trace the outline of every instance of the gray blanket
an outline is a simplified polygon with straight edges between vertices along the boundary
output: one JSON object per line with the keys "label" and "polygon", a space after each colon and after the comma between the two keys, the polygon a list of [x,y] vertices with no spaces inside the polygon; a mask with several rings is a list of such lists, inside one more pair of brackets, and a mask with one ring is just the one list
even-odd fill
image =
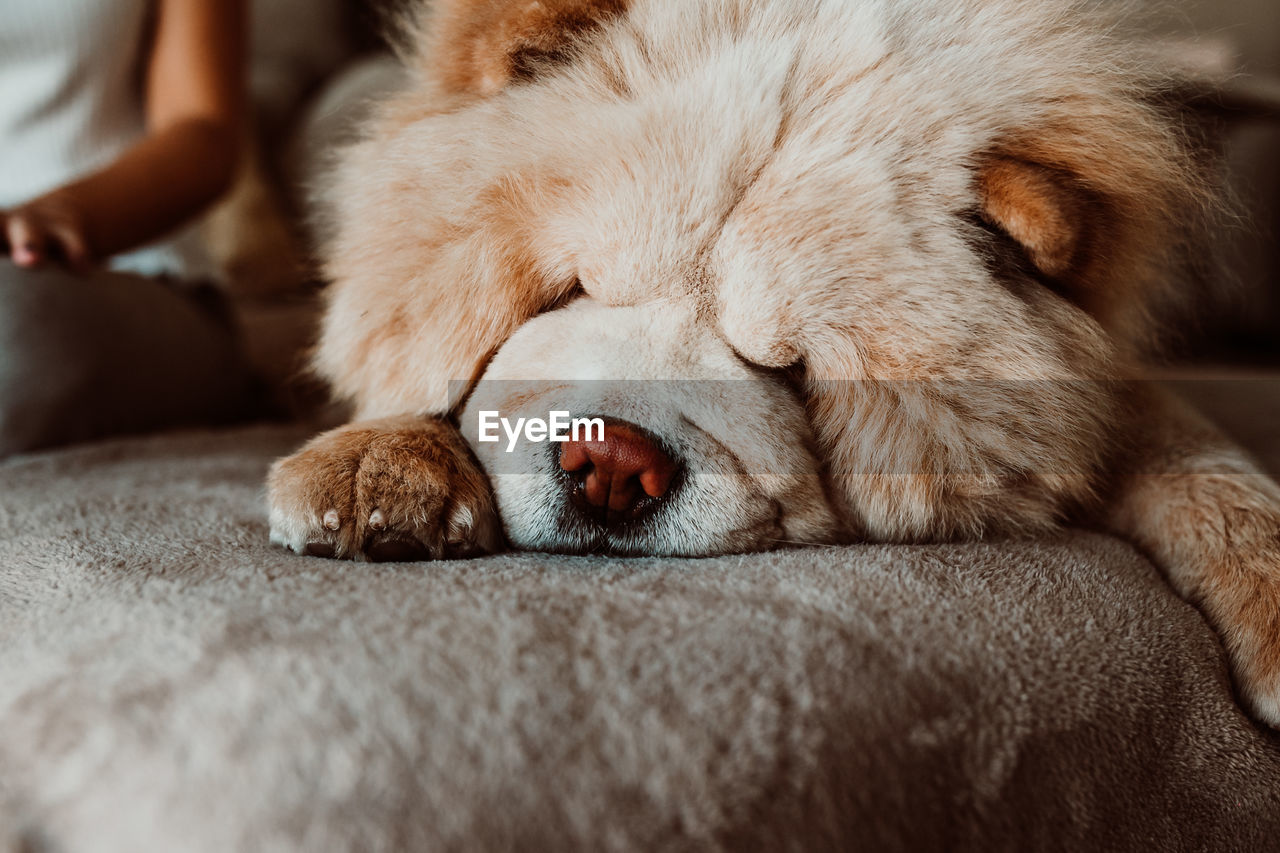
{"label": "gray blanket", "polygon": [[568,558],[531,554],[438,564],[362,565],[298,557],[268,548],[261,485],[268,461],[304,438],[297,428],[262,427],[120,440],[0,464],[0,851],[363,851],[475,849],[1280,850],[1280,737],[1253,724],[1234,704],[1220,645],[1197,612],[1172,595],[1146,560],[1121,541],[1078,531],[1049,540],[947,546],[826,548],[698,560]]}

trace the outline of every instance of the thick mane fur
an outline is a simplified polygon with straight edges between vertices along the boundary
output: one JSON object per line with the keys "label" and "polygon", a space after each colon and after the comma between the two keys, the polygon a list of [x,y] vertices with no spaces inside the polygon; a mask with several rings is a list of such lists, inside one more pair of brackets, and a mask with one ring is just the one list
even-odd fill
{"label": "thick mane fur", "polygon": [[[829,127],[829,145],[874,145],[900,160],[902,193],[925,194],[939,220],[972,203],[971,187],[962,185],[992,155],[1026,159],[1058,170],[1092,198],[1088,254],[1076,272],[1081,301],[1123,349],[1150,350],[1161,330],[1156,320],[1186,293],[1180,266],[1203,247],[1196,245],[1215,197],[1178,124],[1159,105],[1158,95],[1174,81],[1117,27],[1116,4],[1014,0],[827,0],[799,3],[782,0],[706,0],[684,3],[635,0],[608,4],[599,27],[573,27],[566,49],[575,59],[548,70],[565,78],[565,98],[626,100],[627,93],[659,88],[726,58],[717,73],[730,73],[744,44],[760,55],[750,74],[769,68],[798,82],[785,94],[783,121],[792,126],[812,122]],[[588,19],[592,2],[439,1],[410,17],[411,66],[418,78],[406,93],[386,104],[361,145],[349,152],[329,194],[338,235],[324,250],[328,276],[340,284],[376,277],[415,277],[409,269],[395,274],[396,258],[413,260],[413,247],[446,252],[428,221],[406,221],[407,236],[379,219],[378,233],[367,233],[368,206],[389,207],[408,187],[401,174],[392,179],[387,161],[407,157],[414,125],[435,115],[470,110],[489,113],[485,131],[525,138],[530,149],[565,145],[552,128],[527,126],[528,111],[514,106],[530,94],[519,79],[503,87],[492,77],[503,63],[484,54],[504,49],[497,35],[508,30],[542,42],[528,10],[543,10],[552,29]],[[371,385],[351,372],[353,336],[382,335],[380,328],[336,330],[321,347],[317,365],[343,395],[358,396]],[[481,192],[482,187],[432,185],[428,168],[411,191],[441,198],[433,207],[440,216],[444,195]],[[466,378],[497,340],[486,340],[451,366],[454,378]],[[538,266],[547,260],[527,257],[491,265],[491,270]],[[493,140],[476,137],[476,157],[482,158]],[[946,172],[954,163],[970,164],[971,172]],[[475,175],[488,187],[507,178]],[[504,13],[520,19],[503,31]],[[500,323],[491,331],[503,336],[512,325]]]}
{"label": "thick mane fur", "polygon": [[[531,172],[572,174],[572,158],[614,133],[639,146],[628,101],[676,96],[683,78],[722,77],[727,99],[777,96],[776,133],[823,134],[814,150],[868,149],[889,169],[901,204],[922,228],[957,234],[957,217],[975,205],[974,180],[988,156],[1022,159],[1053,169],[1091,199],[1085,254],[1074,271],[1076,294],[1121,350],[1148,350],[1158,336],[1157,310],[1180,299],[1179,262],[1189,255],[1214,196],[1178,125],[1157,104],[1170,79],[1124,37],[1098,4],[1003,0],[818,0],[709,0],[693,3],[633,0],[622,11],[612,2],[598,27],[574,28],[564,49],[572,59],[546,68],[555,85],[533,86],[519,78],[495,89],[493,78],[466,85],[467,74],[500,65],[480,60],[475,27],[510,8],[522,15],[545,4],[444,1],[425,6],[413,25],[415,83],[382,107],[363,141],[344,155],[328,192],[335,236],[323,251],[333,310],[315,360],[319,372],[366,411],[443,410],[447,379],[468,379],[517,324],[560,295],[566,260],[527,232],[555,190]],[[403,333],[403,317],[452,311],[451,339]],[[595,109],[598,139],[564,136],[558,116]],[[396,389],[385,388],[378,351],[400,363]],[[412,304],[379,306],[386,286],[416,293]],[[755,94],[731,83],[734,76],[775,79]],[[955,254],[955,246],[925,247],[912,262],[929,266],[929,251]],[[868,201],[850,194],[846,204],[862,208]],[[374,211],[398,210],[392,221]]]}

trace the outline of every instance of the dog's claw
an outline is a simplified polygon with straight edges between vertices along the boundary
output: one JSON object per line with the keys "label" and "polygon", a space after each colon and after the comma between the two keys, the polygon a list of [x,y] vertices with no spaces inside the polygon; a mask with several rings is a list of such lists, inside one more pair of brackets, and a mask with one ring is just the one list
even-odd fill
{"label": "dog's claw", "polygon": [[386,518],[381,509],[374,509],[370,516],[368,524],[370,528],[375,531],[383,531],[387,525]]}
{"label": "dog's claw", "polygon": [[324,527],[331,531],[337,531],[340,527],[340,517],[337,509],[329,509],[324,515],[322,521]]}

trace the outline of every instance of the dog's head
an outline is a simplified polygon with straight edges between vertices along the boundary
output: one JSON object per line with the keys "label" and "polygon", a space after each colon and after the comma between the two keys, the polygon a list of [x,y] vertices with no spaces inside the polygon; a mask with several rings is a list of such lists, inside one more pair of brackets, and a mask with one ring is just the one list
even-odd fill
{"label": "dog's head", "polygon": [[[416,82],[384,107],[364,142],[347,152],[332,190],[337,235],[329,249],[330,307],[317,365],[364,415],[454,410],[491,478],[513,544],[550,550],[708,553],[859,536],[913,539],[1044,528],[1091,500],[1111,454],[1122,404],[1114,385],[1131,351],[1151,336],[1151,306],[1164,300],[1168,269],[1205,194],[1175,126],[1150,97],[1163,83],[1083,7],[1023,0],[490,0],[441,2],[422,24]],[[553,411],[601,420],[603,433],[577,441],[509,441],[495,419],[549,419]],[[450,379],[469,390],[450,396]]]}

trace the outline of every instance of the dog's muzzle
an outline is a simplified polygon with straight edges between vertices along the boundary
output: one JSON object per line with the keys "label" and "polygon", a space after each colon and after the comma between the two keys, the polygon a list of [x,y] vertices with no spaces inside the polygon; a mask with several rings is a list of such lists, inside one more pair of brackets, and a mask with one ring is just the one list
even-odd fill
{"label": "dog's muzzle", "polygon": [[606,423],[601,434],[590,439],[567,441],[558,449],[558,465],[563,474],[561,481],[568,494],[570,505],[584,518],[607,528],[640,523],[659,508],[676,487],[681,465],[659,441],[639,426],[623,421],[612,420]]}
{"label": "dog's muzzle", "polygon": [[[825,542],[839,534],[840,524],[828,502],[802,403],[786,384],[745,364],[714,330],[701,324],[696,311],[670,305],[606,306],[585,298],[527,321],[497,352],[461,407],[460,426],[492,483],[508,541],[522,549],[577,553],[701,555],[768,548],[790,541]],[[545,440],[512,440],[495,441],[492,419],[499,416],[511,424],[540,422]],[[559,424],[551,438],[551,421]]]}

